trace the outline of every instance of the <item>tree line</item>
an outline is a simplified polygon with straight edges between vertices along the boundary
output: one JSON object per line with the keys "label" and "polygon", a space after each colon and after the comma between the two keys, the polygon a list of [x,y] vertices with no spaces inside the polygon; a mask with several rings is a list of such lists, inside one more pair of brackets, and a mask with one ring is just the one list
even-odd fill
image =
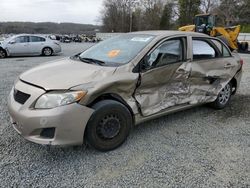
{"label": "tree line", "polygon": [[250,32],[250,0],[104,0],[103,8],[101,12],[103,25],[102,29],[107,32],[124,32],[144,30],[148,30],[165,29],[163,30],[177,29],[178,27],[193,23],[193,19],[195,15],[205,13],[211,13],[217,15],[218,21],[218,25],[228,26],[232,25],[241,24],[243,32]]}
{"label": "tree line", "polygon": [[46,34],[73,34],[71,33],[78,34],[84,34],[82,33],[89,34],[94,34],[96,29],[100,29],[100,26],[85,24],[66,23],[62,23],[42,22],[38,23],[30,22],[0,22],[0,34],[3,33],[7,34],[10,33],[16,34],[19,33],[28,33],[35,34],[33,33]]}

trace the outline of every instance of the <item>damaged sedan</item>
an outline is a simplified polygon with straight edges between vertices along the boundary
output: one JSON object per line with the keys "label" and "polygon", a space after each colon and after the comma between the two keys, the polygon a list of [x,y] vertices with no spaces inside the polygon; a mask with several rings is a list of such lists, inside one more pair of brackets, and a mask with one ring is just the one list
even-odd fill
{"label": "damaged sedan", "polygon": [[228,104],[232,95],[236,93],[239,86],[242,74],[242,61],[237,53],[233,52],[219,39],[193,32],[165,31],[144,31],[125,34],[106,40],[72,57],[41,65],[25,72],[16,80],[8,99],[8,107],[14,129],[27,140],[40,144],[55,145],[79,145],[85,142],[96,149],[102,151],[107,151],[118,147],[125,141],[132,127],[142,122],[198,105],[208,104],[217,109],[222,109]]}

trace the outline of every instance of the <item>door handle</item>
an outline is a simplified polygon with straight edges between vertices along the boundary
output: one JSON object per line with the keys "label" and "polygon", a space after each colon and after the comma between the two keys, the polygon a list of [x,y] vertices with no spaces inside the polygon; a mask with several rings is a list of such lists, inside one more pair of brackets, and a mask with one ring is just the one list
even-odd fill
{"label": "door handle", "polygon": [[224,64],[224,68],[230,68],[235,66],[229,63],[225,65]]}

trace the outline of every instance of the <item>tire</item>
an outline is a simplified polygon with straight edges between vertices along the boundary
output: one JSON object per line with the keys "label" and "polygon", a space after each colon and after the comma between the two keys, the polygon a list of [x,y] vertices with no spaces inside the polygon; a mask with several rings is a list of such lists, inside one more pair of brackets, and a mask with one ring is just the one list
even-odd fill
{"label": "tire", "polygon": [[248,43],[246,42],[242,42],[240,46],[242,51],[245,52],[249,51],[248,50]]}
{"label": "tire", "polygon": [[7,54],[5,50],[4,49],[0,49],[0,58],[6,58],[7,56]]}
{"label": "tire", "polygon": [[232,85],[230,81],[220,92],[217,97],[217,98],[214,102],[210,103],[210,106],[216,109],[221,109],[225,108],[228,104],[231,98],[232,92]]}
{"label": "tire", "polygon": [[116,101],[112,100],[103,100],[93,105],[92,108],[95,110],[88,122],[87,127],[85,132],[85,136],[88,144],[94,148],[100,151],[109,151],[114,149],[120,146],[125,141],[128,136],[132,126],[132,118],[129,110],[122,104]]}
{"label": "tire", "polygon": [[44,49],[43,47],[42,54],[45,56],[51,56],[53,54],[53,50],[49,47],[45,47]]}

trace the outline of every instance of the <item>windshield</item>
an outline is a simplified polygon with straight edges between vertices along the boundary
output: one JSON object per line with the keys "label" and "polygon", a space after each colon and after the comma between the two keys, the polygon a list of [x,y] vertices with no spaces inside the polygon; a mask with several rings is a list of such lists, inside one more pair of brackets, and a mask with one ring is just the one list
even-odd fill
{"label": "windshield", "polygon": [[92,47],[80,54],[80,59],[84,60],[85,59],[93,59],[104,63],[104,65],[111,66],[117,66],[128,63],[130,61],[148,44],[151,42],[154,37],[153,35],[137,34],[124,34],[117,37],[114,37],[106,40]]}
{"label": "windshield", "polygon": [[196,25],[198,26],[202,26],[203,24],[207,25],[208,23],[207,24],[208,20],[208,17],[206,16],[199,16],[201,17],[196,17]]}

